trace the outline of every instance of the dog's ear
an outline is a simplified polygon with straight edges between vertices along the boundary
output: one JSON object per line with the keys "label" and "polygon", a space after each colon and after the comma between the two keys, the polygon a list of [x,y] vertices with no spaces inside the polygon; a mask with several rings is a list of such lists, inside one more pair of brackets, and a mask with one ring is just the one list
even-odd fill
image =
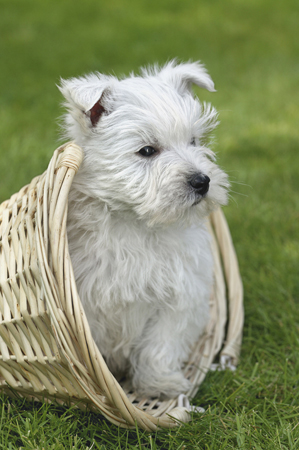
{"label": "dog's ear", "polygon": [[158,74],[158,76],[168,82],[172,83],[176,88],[182,94],[187,91],[190,91],[192,84],[199,86],[206,89],[211,92],[215,92],[214,84],[211,78],[207,72],[204,66],[198,62],[192,62],[177,64],[175,60],[169,62],[166,66],[164,66]]}
{"label": "dog's ear", "polygon": [[105,90],[102,94],[100,99],[94,104],[90,110],[86,112],[87,117],[89,117],[91,122],[92,126],[95,126],[98,122],[103,113],[106,113],[107,115],[107,110],[103,105],[103,99],[105,94]]}
{"label": "dog's ear", "polygon": [[58,87],[66,100],[64,104],[67,108],[72,118],[80,125],[84,128],[87,126],[94,128],[103,114],[108,114],[109,109],[108,104],[109,103],[108,99],[110,90],[115,82],[115,78],[98,74],[92,74],[85,77],[73,78],[66,80],[61,79],[61,83]]}

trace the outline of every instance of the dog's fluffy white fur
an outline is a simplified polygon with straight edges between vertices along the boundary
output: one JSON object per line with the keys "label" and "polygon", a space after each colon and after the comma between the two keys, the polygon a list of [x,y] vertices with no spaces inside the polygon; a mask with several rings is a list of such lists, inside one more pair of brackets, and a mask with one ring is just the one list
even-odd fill
{"label": "dog's fluffy white fur", "polygon": [[156,66],[141,70],[141,75],[121,79],[96,73],[84,77],[62,80],[60,89],[65,98],[68,112],[65,118],[65,134],[84,149],[84,160],[73,182],[69,198],[68,229],[69,247],[78,288],[94,339],[114,374],[130,373],[133,388],[143,395],[173,397],[188,390],[189,382],[184,378],[181,369],[192,345],[204,331],[209,315],[209,299],[213,282],[213,262],[205,219],[212,210],[226,203],[228,183],[226,174],[216,165],[214,155],[205,145],[207,134],[216,126],[217,112],[209,105],[201,104],[191,91],[192,82],[213,92],[214,84],[202,65],[198,63],[179,64],[173,61],[161,68]]}

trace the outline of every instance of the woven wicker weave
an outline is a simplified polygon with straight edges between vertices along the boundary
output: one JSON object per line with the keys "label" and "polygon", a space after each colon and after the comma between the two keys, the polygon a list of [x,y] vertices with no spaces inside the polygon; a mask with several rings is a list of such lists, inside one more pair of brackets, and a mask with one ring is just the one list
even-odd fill
{"label": "woven wicker weave", "polygon": [[[31,183],[0,205],[0,385],[5,392],[12,395],[16,392],[24,397],[50,401],[71,402],[80,406],[87,404],[101,413],[113,423],[126,427],[138,426],[146,430],[155,430],[157,426],[172,427],[178,423],[172,417],[186,422],[190,416],[185,409],[177,406],[177,399],[161,402],[156,399],[138,399],[135,394],[122,388],[109,371],[92,337],[78,294],[68,250],[66,227],[68,193],[74,176],[82,160],[82,150],[71,142],[56,150],[45,173],[33,179]],[[226,325],[227,335],[221,354],[230,358],[233,364],[237,363],[240,348],[243,322],[242,286],[236,257],[227,225],[221,210],[211,215],[215,272],[215,287],[211,305],[211,319],[206,333],[195,346],[185,367],[185,374],[194,384],[188,395],[190,397],[195,394],[213,360],[224,344]],[[227,326],[227,314],[226,289],[229,297],[229,321]],[[224,276],[220,259],[220,254],[223,262]]]}

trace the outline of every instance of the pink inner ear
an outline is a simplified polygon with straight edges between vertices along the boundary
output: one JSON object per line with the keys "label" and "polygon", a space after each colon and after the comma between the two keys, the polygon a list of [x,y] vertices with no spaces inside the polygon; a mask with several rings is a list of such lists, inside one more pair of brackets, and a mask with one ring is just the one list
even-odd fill
{"label": "pink inner ear", "polygon": [[98,122],[101,116],[105,111],[105,109],[101,104],[102,96],[94,105],[89,111],[88,114],[90,118],[93,127],[94,126],[98,123]]}

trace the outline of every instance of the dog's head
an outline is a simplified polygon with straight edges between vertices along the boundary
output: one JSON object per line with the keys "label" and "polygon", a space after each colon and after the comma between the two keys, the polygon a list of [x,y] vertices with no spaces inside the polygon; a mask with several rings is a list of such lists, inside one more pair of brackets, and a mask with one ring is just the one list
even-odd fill
{"label": "dog's head", "polygon": [[68,112],[65,118],[66,135],[83,148],[85,154],[84,161],[77,175],[76,183],[84,192],[105,202],[111,209],[131,211],[150,225],[171,223],[183,219],[202,218],[218,206],[226,203],[228,183],[226,174],[215,164],[215,156],[205,145],[207,135],[216,126],[217,116],[215,109],[208,104],[201,104],[191,91],[192,83],[214,92],[214,84],[204,68],[198,63],[177,64],[173,61],[160,69],[156,66],[141,70],[141,76],[132,76],[120,80],[112,76],[107,76],[97,73],[85,77],[62,80],[60,89],[65,98]]}

